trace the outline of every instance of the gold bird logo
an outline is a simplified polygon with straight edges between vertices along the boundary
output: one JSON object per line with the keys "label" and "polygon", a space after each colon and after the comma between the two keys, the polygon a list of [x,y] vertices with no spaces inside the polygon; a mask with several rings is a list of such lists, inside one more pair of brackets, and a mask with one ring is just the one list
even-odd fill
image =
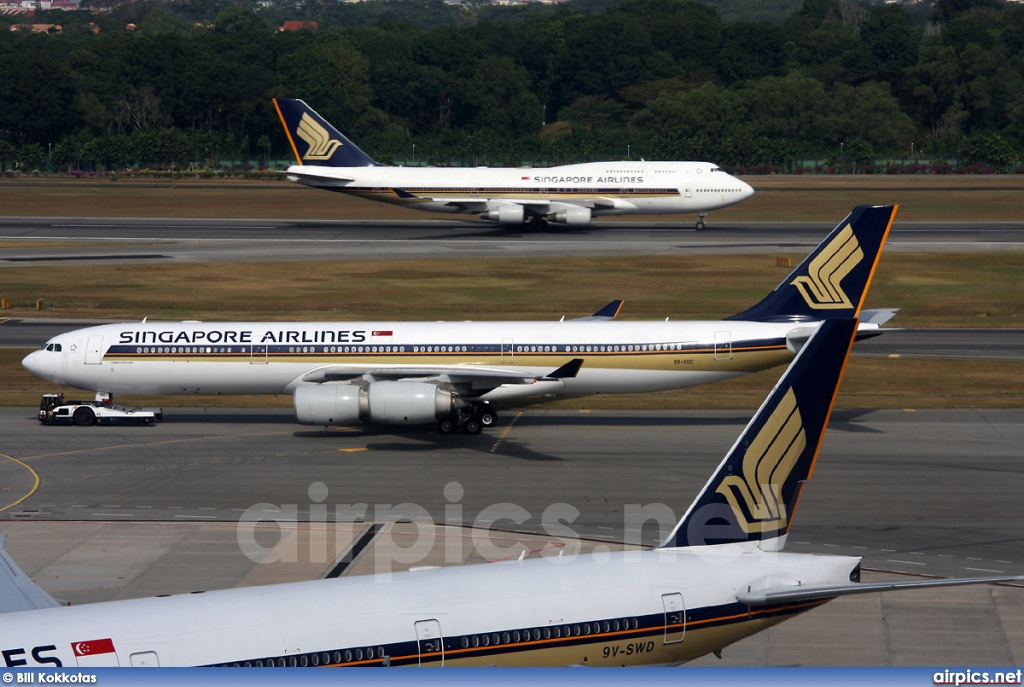
{"label": "gold bird logo", "polygon": [[809,307],[816,309],[839,309],[854,307],[849,298],[841,287],[841,281],[863,260],[864,254],[853,231],[852,226],[848,224],[808,265],[808,276],[798,276],[791,282],[799,290]]}
{"label": "gold bird logo", "polygon": [[791,387],[746,451],[742,464],[742,475],[727,475],[716,491],[725,497],[734,511],[739,524],[746,533],[785,531],[788,521],[787,508],[781,494],[782,487],[806,446],[806,436],[794,393]]}
{"label": "gold bird logo", "polygon": [[330,158],[342,143],[335,139],[331,139],[326,129],[307,114],[303,113],[296,132],[299,137],[308,144],[308,150],[302,157],[307,160],[325,160]]}

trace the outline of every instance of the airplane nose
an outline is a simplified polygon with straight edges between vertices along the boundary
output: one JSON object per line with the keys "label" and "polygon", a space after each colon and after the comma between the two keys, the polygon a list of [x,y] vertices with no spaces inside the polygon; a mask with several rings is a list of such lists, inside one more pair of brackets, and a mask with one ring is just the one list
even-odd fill
{"label": "airplane nose", "polygon": [[22,366],[31,373],[45,378],[45,366],[43,363],[42,357],[43,351],[34,351],[25,357],[22,361]]}
{"label": "airplane nose", "polygon": [[741,186],[742,191],[744,199],[751,197],[755,192],[753,188],[748,184],[742,180],[738,180]]}

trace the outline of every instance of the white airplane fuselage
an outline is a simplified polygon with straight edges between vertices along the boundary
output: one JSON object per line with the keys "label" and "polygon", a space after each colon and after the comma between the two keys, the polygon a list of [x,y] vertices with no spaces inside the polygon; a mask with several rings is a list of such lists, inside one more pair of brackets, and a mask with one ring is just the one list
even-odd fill
{"label": "white airplane fuselage", "polygon": [[444,322],[427,323],[395,322],[152,322],[99,325],[59,335],[24,359],[23,365],[36,375],[56,383],[93,391],[122,394],[292,394],[298,385],[344,380],[346,370],[352,370],[347,382],[361,375],[397,374],[410,379],[448,374],[486,375],[490,369],[524,378],[541,377],[576,358],[584,362],[575,378],[506,384],[480,391],[485,401],[562,394],[640,393],[681,388],[721,380],[788,362],[796,351],[787,346],[787,335],[802,326],[798,324],[730,321],[678,321]]}
{"label": "white airplane fuselage", "polygon": [[[431,212],[483,214],[483,218],[510,224],[524,221],[515,214],[525,209],[526,216],[534,214],[556,222],[585,225],[590,217],[633,214],[704,213],[738,203],[752,196],[754,191],[749,185],[708,162],[597,162],[546,168],[426,168],[375,166],[359,167],[336,167],[305,164],[288,168],[289,178],[303,184]],[[567,206],[588,210],[583,214]],[[509,214],[501,218],[502,205]]]}
{"label": "white airplane fuselage", "polygon": [[[736,601],[736,594],[778,583],[806,586],[847,584],[859,558],[766,552],[756,547],[719,546],[625,552],[466,566],[304,582],[20,612],[0,616],[0,648],[29,667],[56,660],[64,666],[139,665],[186,666],[406,666],[573,665],[610,666],[681,663],[720,648],[825,602],[821,599],[752,609]],[[104,654],[77,656],[74,646],[110,639]]]}

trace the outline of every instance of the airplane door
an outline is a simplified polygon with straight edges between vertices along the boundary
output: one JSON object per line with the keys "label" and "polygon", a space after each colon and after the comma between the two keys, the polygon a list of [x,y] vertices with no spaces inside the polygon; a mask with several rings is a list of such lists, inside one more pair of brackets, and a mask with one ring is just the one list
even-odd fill
{"label": "airplane door", "polygon": [[693,185],[692,181],[687,180],[684,185],[683,194],[684,198],[688,199],[692,198],[693,194]]}
{"label": "airplane door", "polygon": [[268,345],[264,343],[259,344],[253,344],[251,348],[251,355],[250,364],[268,364]]}
{"label": "airplane door", "polygon": [[501,343],[501,363],[506,364],[513,364],[514,350],[514,343],[512,338],[504,338]]}
{"label": "airplane door", "polygon": [[103,347],[103,337],[98,335],[88,337],[85,356],[85,364],[99,365],[102,361]]}
{"label": "airplane door", "polygon": [[731,332],[727,331],[715,331],[715,349],[714,360],[732,360]]}
{"label": "airplane door", "polygon": [[664,613],[664,621],[665,625],[664,644],[670,644],[682,642],[684,637],[686,615],[683,597],[681,593],[662,594]]}
{"label": "airplane door", "polygon": [[440,661],[439,665],[443,668],[444,662],[443,640],[439,621],[435,619],[416,621],[415,626],[419,656],[419,665],[423,665],[425,660],[432,663],[439,657]]}
{"label": "airplane door", "polygon": [[158,667],[160,666],[158,657],[156,652],[148,651],[150,652],[142,652],[132,653],[130,657],[131,667]]}

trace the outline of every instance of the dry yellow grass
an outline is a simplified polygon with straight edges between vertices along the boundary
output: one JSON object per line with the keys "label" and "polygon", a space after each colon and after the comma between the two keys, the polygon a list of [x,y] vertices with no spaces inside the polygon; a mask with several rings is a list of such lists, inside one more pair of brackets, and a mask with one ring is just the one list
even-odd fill
{"label": "dry yellow grass", "polygon": [[[0,205],[8,216],[159,217],[333,219],[422,219],[431,215],[413,210],[304,187],[284,181],[227,180],[79,179],[58,178],[38,179],[0,179]],[[994,176],[871,176],[758,176],[745,178],[758,192],[743,204],[711,214],[712,222],[745,221],[836,221],[854,205],[899,203],[901,221],[945,220],[1018,221],[1024,216],[1024,175]],[[693,215],[673,216],[649,216],[649,220],[691,220]]]}
{"label": "dry yellow grass", "polygon": [[[587,315],[614,298],[625,299],[622,319],[682,318],[716,319],[736,313],[763,298],[789,270],[776,267],[775,255],[630,256],[382,261],[234,263],[147,265],[20,267],[0,270],[0,297],[13,299],[16,308],[2,313],[13,317],[38,316],[35,301],[44,298],[46,316],[98,319],[355,320],[437,320],[552,319]],[[1024,327],[1024,304],[1018,291],[1024,280],[1024,266],[1019,253],[893,253],[883,256],[866,307],[901,307],[897,325],[920,327],[955,326]],[[804,255],[790,254],[795,264]]]}

